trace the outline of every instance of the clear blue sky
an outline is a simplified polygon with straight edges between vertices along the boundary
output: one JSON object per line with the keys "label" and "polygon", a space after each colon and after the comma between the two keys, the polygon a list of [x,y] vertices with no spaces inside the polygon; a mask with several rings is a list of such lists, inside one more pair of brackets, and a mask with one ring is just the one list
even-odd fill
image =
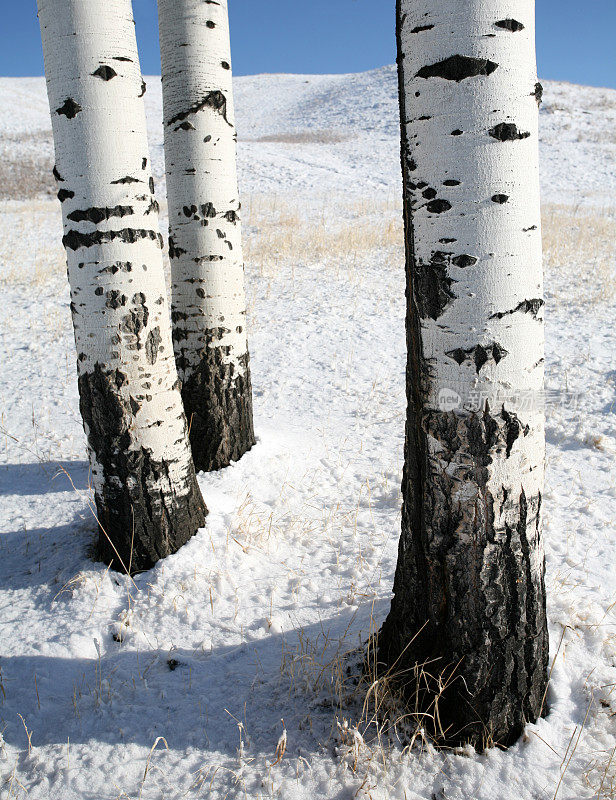
{"label": "clear blue sky", "polygon": [[[262,72],[344,72],[361,71],[394,62],[394,0],[229,0],[231,18],[234,71],[238,75]],[[591,85],[616,87],[616,0],[536,0],[537,10],[539,74],[542,78],[562,80]],[[0,0],[2,27],[0,31],[0,75],[42,75],[42,60],[35,0]],[[156,0],[133,0],[144,74],[160,73],[156,22]]]}

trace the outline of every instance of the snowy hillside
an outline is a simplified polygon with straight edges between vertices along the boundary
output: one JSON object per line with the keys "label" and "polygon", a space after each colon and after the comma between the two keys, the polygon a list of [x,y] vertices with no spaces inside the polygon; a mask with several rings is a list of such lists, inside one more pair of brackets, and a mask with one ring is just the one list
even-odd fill
{"label": "snowy hillside", "polygon": [[[616,91],[548,82],[541,114],[542,181],[547,281],[548,470],[545,518],[553,672],[546,716],[509,752],[438,754],[420,740],[410,752],[372,725],[375,694],[369,704],[346,675],[354,651],[387,614],[397,553],[404,418],[404,290],[395,73],[389,66],[366,74],[339,76],[255,76],[236,80],[240,170],[244,207],[250,336],[258,445],[236,466],[199,479],[210,512],[206,528],[176,555],[131,581],[89,560],[94,528],[78,402],[59,207],[49,175],[54,161],[43,79],[0,79],[0,364],[0,799],[65,800],[236,798],[419,800],[575,800],[614,797],[616,788],[616,415],[615,267]],[[164,197],[160,84],[151,78],[146,96],[158,195]],[[274,751],[285,729],[288,748],[278,764]]]}
{"label": "snowy hillside", "polygon": [[[363,74],[323,76],[269,75],[236,78],[235,85],[241,185],[244,193],[308,190],[323,197],[333,191],[363,195],[368,191],[397,191],[399,181],[398,142],[397,80],[394,67],[386,67]],[[616,191],[616,91],[546,81],[541,115],[542,192],[545,201],[609,203]],[[10,169],[9,164],[21,159],[30,164],[53,164],[50,120],[43,78],[11,79],[0,79],[0,154],[4,163],[0,168],[0,178]],[[150,77],[146,95],[153,166],[160,190],[164,174],[160,78]],[[0,186],[0,196],[12,196]]]}

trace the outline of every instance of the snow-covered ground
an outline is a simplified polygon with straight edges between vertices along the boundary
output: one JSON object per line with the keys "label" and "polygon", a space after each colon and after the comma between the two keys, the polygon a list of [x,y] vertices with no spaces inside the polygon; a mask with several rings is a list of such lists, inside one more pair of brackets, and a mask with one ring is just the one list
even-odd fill
{"label": "snow-covered ground", "polygon": [[[418,741],[410,752],[374,731],[371,708],[346,676],[347,658],[387,614],[397,550],[404,419],[404,282],[399,197],[396,85],[393,67],[368,73],[348,76],[257,76],[236,80],[240,173],[244,202],[252,360],[258,445],[241,462],[218,474],[199,476],[210,511],[206,528],[176,555],[131,581],[88,559],[94,533],[76,385],[59,210],[47,172],[53,161],[43,79],[0,79],[0,361],[0,799],[63,800],[226,798],[458,800],[541,800],[613,797],[616,787],[616,496],[616,358],[613,308],[615,291],[616,92],[548,82],[540,121],[547,277],[548,465],[545,516],[553,668],[547,715],[507,752],[443,754]],[[147,101],[158,193],[164,191],[160,85],[151,78]],[[276,747],[285,730],[287,750],[277,764]]]}

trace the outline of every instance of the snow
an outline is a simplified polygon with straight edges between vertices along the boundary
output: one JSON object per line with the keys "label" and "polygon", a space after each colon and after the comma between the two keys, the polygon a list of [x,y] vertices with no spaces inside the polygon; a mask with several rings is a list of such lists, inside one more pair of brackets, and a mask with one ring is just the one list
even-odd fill
{"label": "snow", "polygon": [[[542,187],[545,214],[556,216],[548,231],[547,311],[548,463],[545,516],[551,646],[554,662],[547,715],[508,751],[437,753],[419,737],[410,751],[376,732],[359,691],[346,679],[347,658],[382,622],[387,612],[396,561],[404,426],[404,280],[400,234],[396,85],[393,67],[356,76],[253,76],[236,80],[240,181],[244,199],[249,321],[258,444],[245,458],[220,473],[199,478],[210,512],[206,527],[177,554],[131,581],[88,559],[94,530],[78,401],[58,202],[43,195],[26,199],[8,188],[0,205],[0,264],[3,294],[0,318],[0,799],[81,800],[219,798],[463,800],[611,797],[615,779],[610,757],[616,744],[616,585],[615,360],[613,321],[616,91],[548,82],[541,115]],[[42,79],[0,79],[0,155],[44,169],[51,163],[50,126]],[[152,79],[146,95],[157,192],[163,193],[160,81]],[[593,233],[570,244],[568,220]],[[594,234],[596,215],[607,221],[604,239]]]}

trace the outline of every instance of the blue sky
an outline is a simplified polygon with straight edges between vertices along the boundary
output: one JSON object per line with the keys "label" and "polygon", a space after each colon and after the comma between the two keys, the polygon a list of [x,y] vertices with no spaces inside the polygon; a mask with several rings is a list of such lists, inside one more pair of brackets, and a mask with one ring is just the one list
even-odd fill
{"label": "blue sky", "polygon": [[[364,70],[394,62],[394,0],[229,0],[231,17],[234,70],[238,75],[262,72],[348,72]],[[616,0],[536,0],[537,14],[539,74],[543,78],[616,88]],[[42,60],[35,0],[0,0],[2,27],[0,34],[0,75],[42,75]],[[149,74],[160,72],[157,37],[155,0],[133,0],[139,38],[143,71]]]}

